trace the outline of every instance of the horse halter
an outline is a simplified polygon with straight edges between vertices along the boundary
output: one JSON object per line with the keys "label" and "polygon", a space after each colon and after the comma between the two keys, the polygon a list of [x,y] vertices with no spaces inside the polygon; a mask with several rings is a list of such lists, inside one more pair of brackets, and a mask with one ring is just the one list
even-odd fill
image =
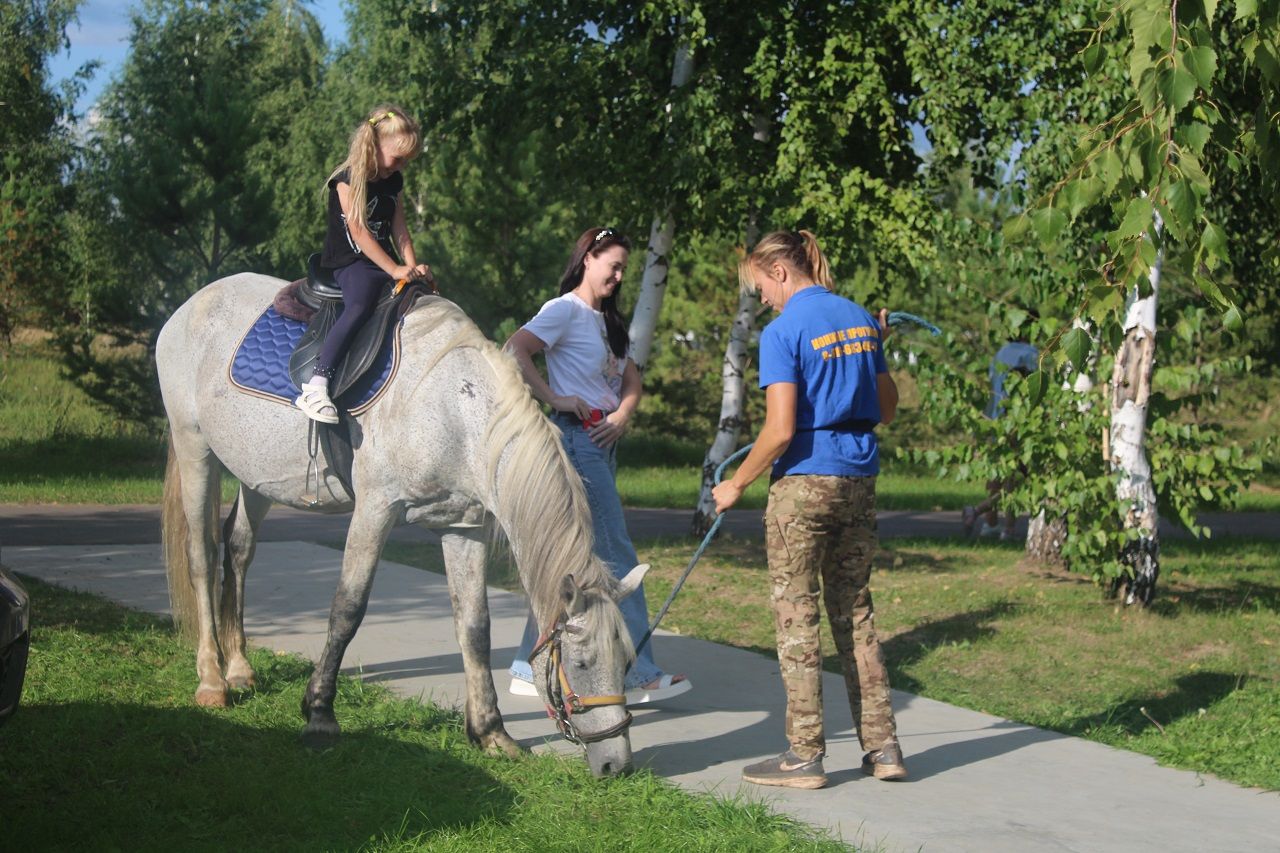
{"label": "horse halter", "polygon": [[625,696],[621,694],[593,696],[581,696],[572,689],[564,669],[561,651],[562,635],[579,633],[581,629],[568,623],[562,614],[555,622],[550,634],[542,634],[530,655],[531,662],[545,649],[549,650],[544,673],[548,716],[555,720],[562,735],[570,742],[580,746],[609,739],[625,733],[633,721],[632,713],[624,711],[624,719],[618,724],[598,732],[582,734],[573,721],[574,714],[583,714],[595,708],[616,705],[625,706]]}

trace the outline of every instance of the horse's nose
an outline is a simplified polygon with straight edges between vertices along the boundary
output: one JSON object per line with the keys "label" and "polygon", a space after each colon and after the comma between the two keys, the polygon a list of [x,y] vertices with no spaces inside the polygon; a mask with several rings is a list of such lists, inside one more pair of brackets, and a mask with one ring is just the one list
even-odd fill
{"label": "horse's nose", "polygon": [[631,760],[623,762],[607,761],[602,764],[599,769],[598,776],[602,778],[629,775],[634,769]]}

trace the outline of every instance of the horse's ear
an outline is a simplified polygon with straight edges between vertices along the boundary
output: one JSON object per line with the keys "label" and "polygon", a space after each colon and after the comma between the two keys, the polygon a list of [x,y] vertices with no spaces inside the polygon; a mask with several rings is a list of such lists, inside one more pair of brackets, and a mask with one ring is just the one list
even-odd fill
{"label": "horse's ear", "polygon": [[585,611],[587,605],[581,589],[572,574],[567,574],[562,581],[561,595],[567,617],[571,617]]}
{"label": "horse's ear", "polygon": [[633,568],[626,576],[619,580],[614,597],[615,602],[619,602],[638,589],[645,575],[650,570],[650,564],[642,563]]}

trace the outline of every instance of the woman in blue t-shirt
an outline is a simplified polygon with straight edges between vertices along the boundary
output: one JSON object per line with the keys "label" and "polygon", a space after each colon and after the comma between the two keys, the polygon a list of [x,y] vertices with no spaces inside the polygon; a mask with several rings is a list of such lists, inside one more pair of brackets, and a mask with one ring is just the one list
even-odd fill
{"label": "woman in blue t-shirt", "polygon": [[893,420],[899,396],[883,356],[887,311],[876,318],[863,307],[832,292],[828,263],[811,232],[771,232],[739,266],[741,284],[780,314],[760,334],[760,384],[766,392],[766,419],[754,446],[733,477],[713,489],[717,512],[728,510],[757,477],[772,468],[765,528],[780,669],[787,695],[786,732],[790,749],[778,756],[746,767],[743,779],[758,784],[817,789],[826,785],[818,601],[820,585],[864,754],[862,771],[879,779],[900,779],[906,776],[890,700],[887,672],[873,625],[869,573],[876,546],[875,482],[879,467],[875,426]]}

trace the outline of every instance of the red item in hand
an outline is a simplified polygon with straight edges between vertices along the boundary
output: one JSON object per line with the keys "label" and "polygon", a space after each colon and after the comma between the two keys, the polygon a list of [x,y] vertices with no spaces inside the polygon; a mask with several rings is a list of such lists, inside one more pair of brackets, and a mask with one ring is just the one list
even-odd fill
{"label": "red item in hand", "polygon": [[602,422],[604,418],[604,414],[602,410],[598,409],[591,409],[587,418],[580,419],[584,428],[590,428]]}

